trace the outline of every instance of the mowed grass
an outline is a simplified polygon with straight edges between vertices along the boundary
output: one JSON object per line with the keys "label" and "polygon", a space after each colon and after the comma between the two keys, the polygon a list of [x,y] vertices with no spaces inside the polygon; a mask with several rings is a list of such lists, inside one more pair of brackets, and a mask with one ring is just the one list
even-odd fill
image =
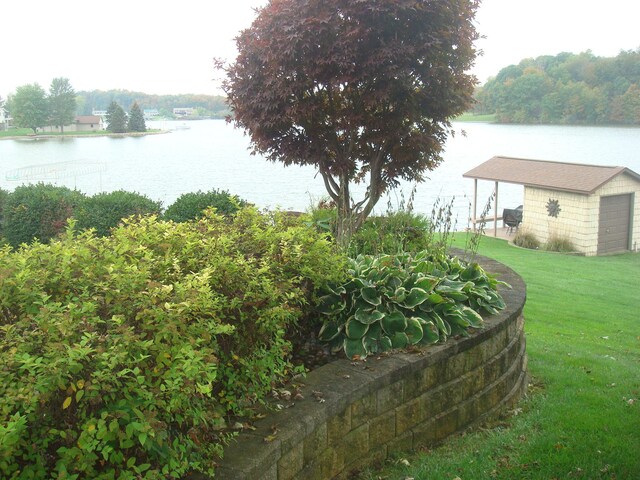
{"label": "mowed grass", "polygon": [[12,129],[0,131],[0,138],[4,137],[23,136],[27,136],[31,134],[33,134],[33,130],[29,128],[10,128]]}
{"label": "mowed grass", "polygon": [[494,123],[496,119],[495,114],[475,114],[471,112],[467,112],[455,118],[455,121],[466,122],[479,122]]}
{"label": "mowed grass", "polygon": [[[101,136],[108,135],[111,133],[105,130],[81,131],[49,132],[40,132],[36,135],[34,135],[33,130],[28,128],[19,128],[13,129],[13,128],[6,131],[0,131],[0,138],[7,137],[29,137],[34,138],[40,136],[67,136],[71,137],[84,136]],[[154,133],[161,132],[161,129],[149,129],[144,133]],[[127,132],[130,133],[138,134],[138,132]],[[122,135],[128,134],[126,133]]]}
{"label": "mowed grass", "polygon": [[[529,368],[532,378],[528,395],[504,420],[451,439],[434,450],[407,453],[384,465],[382,470],[362,472],[361,479],[469,480],[486,479],[640,479],[640,253],[601,257],[580,257],[520,249],[510,246],[503,240],[483,237],[479,253],[494,258],[511,267],[523,277],[527,285],[525,314]],[[453,246],[464,247],[460,237]]]}

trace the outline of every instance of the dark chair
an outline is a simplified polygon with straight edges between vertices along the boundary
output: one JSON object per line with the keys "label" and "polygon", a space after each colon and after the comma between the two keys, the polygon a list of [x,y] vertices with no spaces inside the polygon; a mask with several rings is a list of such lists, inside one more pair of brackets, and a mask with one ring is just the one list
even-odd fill
{"label": "dark chair", "polygon": [[515,209],[503,209],[503,224],[508,227],[507,233],[512,233],[514,228],[517,229],[522,221],[522,207],[519,207]]}

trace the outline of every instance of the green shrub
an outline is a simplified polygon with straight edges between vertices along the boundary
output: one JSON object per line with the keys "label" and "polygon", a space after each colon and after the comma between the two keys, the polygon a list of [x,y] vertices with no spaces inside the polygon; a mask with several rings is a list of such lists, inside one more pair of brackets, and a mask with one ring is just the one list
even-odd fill
{"label": "green shrub", "polygon": [[562,236],[556,234],[552,234],[548,239],[544,246],[545,250],[556,252],[561,252],[565,253],[570,252],[574,252],[576,251],[575,247],[573,243],[568,237]]}
{"label": "green shrub", "polygon": [[429,247],[432,239],[429,219],[425,216],[407,211],[388,212],[385,216],[369,217],[357,232],[353,234],[349,248],[350,256],[365,255],[397,254],[403,252],[418,252]]}
{"label": "green shrub", "polygon": [[[385,215],[368,217],[360,228],[352,234],[348,250],[348,256],[396,254],[404,252],[416,252],[427,249],[444,253],[449,246],[450,234],[454,227],[453,210],[453,200],[449,203],[443,203],[439,199],[434,203],[430,218],[413,212],[415,186],[406,202],[401,191],[398,205],[395,209],[389,200]],[[336,208],[332,201],[323,200],[312,208],[306,219],[307,224],[315,226],[318,230],[331,233],[335,232]]]}
{"label": "green shrub", "polygon": [[349,358],[366,356],[394,348],[404,348],[410,345],[424,345],[444,341],[451,335],[466,335],[470,327],[481,327],[483,322],[480,313],[493,314],[506,306],[497,291],[497,284],[503,284],[487,273],[476,263],[468,263],[458,258],[439,255],[432,255],[425,251],[412,256],[408,254],[374,256],[360,256],[350,261],[348,281],[328,289],[327,294],[320,298],[318,310],[326,318],[318,338],[329,343],[334,351],[342,349]]}
{"label": "green shrub", "polygon": [[335,224],[337,216],[337,212],[335,202],[326,199],[322,199],[314,206],[310,210],[305,219],[306,224],[314,227],[318,230],[325,233],[333,233],[335,228]]}
{"label": "green shrub", "polygon": [[47,184],[39,183],[30,185],[16,187],[14,191],[8,195],[3,211],[3,235],[9,244],[16,247],[23,243],[30,243],[35,239],[45,244],[64,231],[67,219],[73,215],[76,207],[82,200],[84,196],[81,192],[64,187]]}
{"label": "green shrub", "polygon": [[3,229],[3,211],[5,207],[5,205],[9,195],[9,192],[1,188],[0,189],[0,245],[2,241]]}
{"label": "green shrub", "polygon": [[134,215],[148,215],[152,214],[159,215],[161,210],[161,202],[153,201],[144,195],[133,192],[119,190],[108,193],[100,193],[84,199],[76,210],[75,217],[77,221],[76,226],[80,229],[95,228],[97,236],[105,236],[125,218]]}
{"label": "green shrub", "polygon": [[532,233],[524,229],[519,229],[514,236],[513,243],[518,246],[523,248],[532,249],[539,249],[541,245],[540,240]]}
{"label": "green shrub", "polygon": [[218,214],[225,215],[229,215],[233,214],[240,208],[248,204],[235,195],[231,195],[228,191],[222,191],[215,189],[208,192],[201,191],[182,194],[172,205],[168,207],[164,215],[165,219],[177,222],[183,222],[196,219],[201,218],[205,209],[211,207],[215,208]]}
{"label": "green shrub", "polygon": [[262,215],[251,209],[242,209],[231,221],[209,212],[198,222],[177,223],[157,221],[153,216],[126,220],[107,237],[97,237],[90,231],[75,235],[71,226],[63,236],[49,245],[36,244],[12,253],[9,247],[0,250],[0,478],[166,479],[183,477],[192,470],[213,474],[213,456],[219,453],[227,434],[221,432],[227,415],[240,413],[252,402],[260,401],[289,372],[287,332],[310,311],[315,289],[339,280],[344,268],[343,260],[321,236],[282,214]]}

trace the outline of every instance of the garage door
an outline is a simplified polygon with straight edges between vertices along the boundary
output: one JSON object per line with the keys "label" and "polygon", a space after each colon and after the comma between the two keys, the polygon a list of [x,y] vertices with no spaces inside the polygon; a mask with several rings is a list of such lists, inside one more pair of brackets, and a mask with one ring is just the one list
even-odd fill
{"label": "garage door", "polygon": [[629,243],[631,216],[632,194],[620,195],[601,197],[600,202],[600,213],[598,243],[598,254],[604,254],[625,251],[629,249]]}

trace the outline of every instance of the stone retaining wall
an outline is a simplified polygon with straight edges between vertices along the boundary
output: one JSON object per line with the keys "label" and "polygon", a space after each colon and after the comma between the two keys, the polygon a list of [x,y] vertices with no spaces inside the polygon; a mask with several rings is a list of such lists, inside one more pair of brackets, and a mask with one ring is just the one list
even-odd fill
{"label": "stone retaining wall", "polygon": [[345,478],[368,463],[385,458],[394,453],[437,444],[453,434],[495,417],[515,404],[526,389],[527,375],[523,311],[526,295],[523,280],[508,267],[489,259],[481,258],[483,267],[511,285],[513,289],[500,289],[508,307],[498,315],[485,318],[486,327],[469,337],[426,348],[420,353],[393,354],[380,358],[370,357],[364,362],[336,361],[310,372],[303,381],[302,393],[305,399],[293,401],[293,405],[257,422],[255,431],[243,433],[225,449],[224,457],[216,471],[216,479],[251,480],[272,480]]}

